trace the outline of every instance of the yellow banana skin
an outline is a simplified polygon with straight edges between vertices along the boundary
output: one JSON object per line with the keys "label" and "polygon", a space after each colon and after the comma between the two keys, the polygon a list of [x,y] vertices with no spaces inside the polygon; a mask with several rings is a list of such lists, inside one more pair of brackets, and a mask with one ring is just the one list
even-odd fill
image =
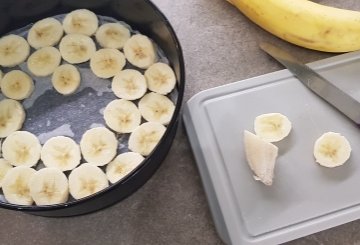
{"label": "yellow banana skin", "polygon": [[322,5],[306,0],[227,0],[239,9],[242,13],[259,26],[278,37],[294,44],[310,49],[328,52],[346,52],[360,50],[360,12],[356,11],[341,9]]}

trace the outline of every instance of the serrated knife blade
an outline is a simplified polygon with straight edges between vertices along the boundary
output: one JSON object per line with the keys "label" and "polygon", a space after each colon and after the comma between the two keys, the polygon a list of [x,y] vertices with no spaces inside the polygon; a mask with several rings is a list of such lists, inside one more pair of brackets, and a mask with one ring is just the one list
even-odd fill
{"label": "serrated knife blade", "polygon": [[305,64],[296,59],[293,55],[274,45],[269,43],[261,43],[260,48],[280,63],[285,67],[308,88],[320,97],[336,108],[345,115],[357,124],[360,125],[360,102],[343,91],[328,80],[315,71]]}

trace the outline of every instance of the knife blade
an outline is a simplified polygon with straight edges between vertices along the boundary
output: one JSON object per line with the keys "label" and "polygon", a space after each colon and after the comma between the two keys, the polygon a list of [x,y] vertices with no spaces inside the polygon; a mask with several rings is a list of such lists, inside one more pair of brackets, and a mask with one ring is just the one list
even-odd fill
{"label": "knife blade", "polygon": [[261,43],[260,48],[280,63],[285,67],[301,82],[313,92],[337,109],[357,124],[360,125],[360,102],[336,86],[328,80],[315,71],[305,64],[296,59],[293,55],[274,45],[269,43]]}

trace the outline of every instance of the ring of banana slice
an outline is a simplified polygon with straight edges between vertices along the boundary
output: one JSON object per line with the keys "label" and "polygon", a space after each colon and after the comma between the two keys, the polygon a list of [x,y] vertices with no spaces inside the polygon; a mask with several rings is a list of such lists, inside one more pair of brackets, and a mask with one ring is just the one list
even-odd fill
{"label": "ring of banana slice", "polygon": [[[6,73],[0,72],[0,89],[4,98],[0,102],[0,166],[0,187],[5,198],[9,203],[21,205],[51,205],[65,203],[70,199],[81,199],[94,194],[123,179],[144,161],[145,157],[151,154],[163,136],[175,110],[174,98],[169,95],[175,90],[176,82],[174,71],[166,62],[159,59],[158,48],[149,37],[134,31],[128,26],[119,22],[101,24],[96,14],[86,9],[78,9],[67,14],[61,19],[54,17],[45,18],[33,24],[28,31],[26,36],[11,34],[0,38],[0,65]],[[103,120],[106,126],[93,127],[83,132],[80,142],[63,135],[53,136],[42,144],[36,135],[23,129],[27,111],[23,103],[35,93],[37,78],[46,79],[57,94],[67,96],[79,92],[83,78],[80,69],[85,66],[98,78],[107,81],[116,99],[110,101],[103,112]],[[127,152],[119,152],[118,146],[125,134],[129,145]]]}

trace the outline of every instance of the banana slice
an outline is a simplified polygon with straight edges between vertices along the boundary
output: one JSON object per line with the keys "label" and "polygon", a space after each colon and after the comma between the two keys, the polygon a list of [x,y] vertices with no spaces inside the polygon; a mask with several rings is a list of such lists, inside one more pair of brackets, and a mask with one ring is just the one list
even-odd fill
{"label": "banana slice", "polygon": [[80,199],[88,196],[98,192],[108,187],[109,185],[107,178],[104,172],[100,168],[88,163],[83,163],[78,167],[73,170],[72,171],[69,176],[69,186],[70,194],[76,199]]}
{"label": "banana slice", "polygon": [[29,31],[27,38],[27,40],[31,47],[37,49],[45,47],[52,46],[56,45],[60,40],[63,34],[63,29],[62,25],[59,21],[54,18],[46,18],[37,22],[33,25]]}
{"label": "banana slice", "polygon": [[2,92],[6,97],[16,100],[22,100],[28,98],[32,93],[34,89],[34,83],[31,77],[24,72],[20,70],[13,70],[7,73],[6,73],[2,80],[1,79],[0,85]]}
{"label": "banana slice", "polygon": [[129,29],[119,23],[108,23],[101,25],[97,31],[95,36],[97,41],[101,47],[105,48],[122,49],[124,46],[125,42],[129,39],[131,35]]}
{"label": "banana slice", "polygon": [[99,77],[102,78],[109,78],[114,76],[119,72],[122,70],[126,63],[126,61],[125,57],[122,52],[116,49],[111,49],[105,48],[107,49],[101,49],[95,52],[91,58],[90,63],[90,67],[94,74]]}
{"label": "banana slice", "polygon": [[6,36],[5,36],[0,39],[0,65],[4,67],[13,67],[20,64],[26,60],[30,53],[30,47],[28,43],[23,37],[16,35],[11,34]]}
{"label": "banana slice", "polygon": [[146,70],[144,75],[145,75],[147,82],[147,83],[149,90],[165,95],[169,93],[175,88],[176,82],[176,78],[174,72],[170,66],[164,63],[159,62],[152,65]]}
{"label": "banana slice", "polygon": [[131,152],[127,152],[119,155],[111,162],[107,165],[106,170],[106,174],[108,179],[111,183],[115,183],[125,177],[139,165],[142,163],[145,158],[141,155],[138,153]]}
{"label": "banana slice", "polygon": [[164,134],[166,130],[166,127],[159,123],[151,122],[147,122],[142,124],[133,131],[130,135],[128,143],[128,148],[132,151],[140,154],[144,156],[148,156],[153,150],[159,142]]}
{"label": "banana slice", "polygon": [[3,138],[8,136],[12,133],[20,129],[22,126],[25,119],[25,111],[22,105],[18,101],[10,99],[5,99],[0,101],[0,138]]}
{"label": "banana slice", "polygon": [[146,93],[147,89],[147,85],[145,77],[138,71],[136,70],[130,69],[126,69],[121,71],[116,74],[112,81],[112,90],[117,97],[128,100],[135,100],[141,98]]}
{"label": "banana slice", "polygon": [[53,73],[56,68],[60,65],[61,59],[61,55],[58,49],[54,47],[45,47],[40,49],[39,49],[30,55],[27,62],[28,70],[29,68],[30,72],[36,76],[42,77],[47,76]]}
{"label": "banana slice", "polygon": [[266,185],[272,185],[273,181],[275,164],[278,153],[278,148],[271,143],[267,142],[256,135],[250,132],[245,130],[244,133],[244,141],[245,153],[248,164],[256,176],[254,176],[255,179],[260,181]]}
{"label": "banana slice", "polygon": [[94,41],[89,37],[85,35],[79,34],[70,34],[63,37],[60,42],[59,47],[60,52],[63,59],[69,63],[73,64],[77,64],[85,62],[89,60],[96,51],[96,47]]}
{"label": "banana slice", "polygon": [[80,148],[76,142],[72,139],[68,137],[60,136],[56,136],[46,141],[42,148],[41,153],[41,159],[46,167],[54,167],[62,171],[72,170],[73,169],[80,164],[81,156]]}
{"label": "banana slice", "polygon": [[280,113],[270,113],[266,114],[263,114],[256,117],[254,123],[254,128],[256,135],[268,142],[277,142],[283,139],[287,136],[288,136],[291,130],[292,126],[290,120],[284,115]]}
{"label": "banana slice", "polygon": [[139,34],[135,34],[125,43],[124,48],[124,53],[127,60],[133,65],[140,68],[145,69],[149,67],[156,62],[157,58],[155,48],[152,42],[147,36]]}
{"label": "banana slice", "polygon": [[79,9],[73,11],[66,15],[63,21],[63,26],[64,30],[67,34],[71,34],[76,33],[85,35],[90,36],[94,34],[98,28],[98,19],[95,13],[92,12],[86,9]]}
{"label": "banana slice", "polygon": [[51,205],[63,203],[68,200],[69,193],[68,180],[65,174],[60,170],[56,168],[42,168],[30,177],[29,186],[30,194],[33,199],[37,205]]}
{"label": "banana slice", "polygon": [[119,133],[129,133],[139,126],[141,122],[141,115],[139,110],[133,102],[122,99],[117,99],[119,100],[114,100],[109,103],[106,107],[104,111],[104,119],[108,127],[115,131]]}
{"label": "banana slice", "polygon": [[9,203],[21,205],[31,205],[33,202],[30,192],[29,184],[31,177],[37,172],[34,169],[26,166],[19,166],[13,168],[8,171],[2,182],[2,188],[5,198]]}
{"label": "banana slice", "polygon": [[175,109],[175,105],[174,104],[168,97],[152,92],[151,92],[147,94],[139,101],[139,109],[141,114],[144,118],[146,120],[150,122],[155,122],[160,123],[166,125],[169,123],[173,115]]}
{"label": "banana slice", "polygon": [[65,95],[69,95],[75,92],[78,88],[80,86],[81,78],[79,70],[73,65],[69,64],[65,64],[56,68],[52,76],[52,83],[55,90],[61,94]]}
{"label": "banana slice", "polygon": [[2,183],[4,178],[10,169],[14,168],[13,167],[8,161],[2,158],[0,158],[0,188],[2,187]]}
{"label": "banana slice", "polygon": [[89,163],[97,166],[101,166],[105,165],[111,161],[115,157],[117,149],[118,143],[114,133],[104,127],[97,127],[86,131],[83,135],[81,139],[80,144],[81,151],[85,160]]}
{"label": "banana slice", "polygon": [[31,167],[37,164],[40,158],[41,149],[41,145],[37,137],[31,133],[26,131],[16,131],[9,135],[4,141],[2,147],[3,158],[10,162],[14,166],[26,166]]}
{"label": "banana slice", "polygon": [[349,141],[345,137],[338,133],[330,132],[326,132],[321,137],[316,140],[314,147],[314,156],[317,162],[322,166],[331,168],[343,165],[350,157],[351,153],[351,147]]}

